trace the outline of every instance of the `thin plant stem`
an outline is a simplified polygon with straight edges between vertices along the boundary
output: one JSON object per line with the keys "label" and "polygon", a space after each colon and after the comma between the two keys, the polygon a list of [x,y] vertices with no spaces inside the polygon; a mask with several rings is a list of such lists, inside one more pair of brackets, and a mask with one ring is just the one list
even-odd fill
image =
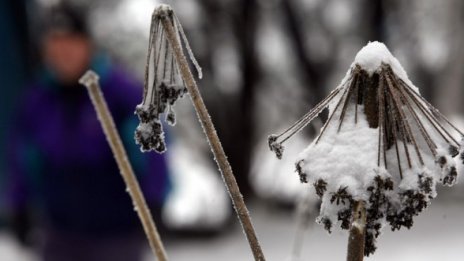
{"label": "thin plant stem", "polygon": [[106,137],[117,163],[124,181],[127,187],[127,190],[132,200],[135,209],[140,219],[149,242],[150,246],[158,261],[167,261],[168,259],[162,242],[152,216],[135,175],[132,167],[128,159],[127,154],[120,137],[116,129],[115,124],[106,102],[100,88],[98,80],[99,78],[97,74],[92,71],[88,71],[79,81],[81,84],[85,85],[95,109]]}
{"label": "thin plant stem", "polygon": [[366,220],[366,209],[364,201],[356,201],[353,205],[352,221],[350,230],[349,234],[348,245],[347,261],[362,261],[364,257],[365,240]]}
{"label": "thin plant stem", "polygon": [[240,191],[230,165],[228,161],[209,114],[201,96],[200,92],[189,67],[186,57],[185,57],[175,29],[173,25],[173,15],[168,13],[161,16],[161,21],[165,30],[166,36],[174,52],[175,57],[179,65],[181,74],[189,93],[204,132],[206,135],[213,153],[222,175],[223,180],[227,188],[234,207],[245,233],[254,256],[255,260],[265,260],[264,256],[249,214],[242,195]]}

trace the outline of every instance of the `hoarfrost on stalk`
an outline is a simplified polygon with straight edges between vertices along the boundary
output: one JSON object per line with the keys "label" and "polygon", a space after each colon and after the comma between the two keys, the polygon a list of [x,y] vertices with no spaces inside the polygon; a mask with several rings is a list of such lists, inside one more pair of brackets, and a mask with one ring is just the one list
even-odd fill
{"label": "hoarfrost on stalk", "polygon": [[269,136],[269,147],[280,159],[283,152],[283,143],[308,124],[325,108],[329,107],[329,117],[318,136],[296,159],[296,169],[302,182],[313,184],[317,194],[322,200],[320,215],[317,220],[329,231],[340,221],[342,229],[349,229],[354,202],[361,201],[366,202],[367,218],[365,238],[365,256],[372,253],[376,250],[375,242],[383,227],[389,224],[393,230],[412,226],[414,217],[427,207],[436,195],[436,183],[441,183],[448,186],[455,184],[457,177],[456,164],[454,158],[463,151],[462,142],[453,138],[452,132],[462,133],[455,127],[436,109],[420,96],[418,89],[412,84],[403,68],[382,42],[370,42],[357,55],[341,84],[325,99],[293,125],[281,134]]}
{"label": "hoarfrost on stalk", "polygon": [[181,76],[179,64],[175,57],[173,49],[167,38],[162,19],[166,19],[172,24],[176,34],[176,41],[183,44],[187,50],[191,60],[198,72],[199,78],[203,77],[201,69],[193,55],[182,27],[172,9],[167,5],[161,5],[153,12],[150,34],[145,74],[144,91],[143,99],[142,103],[137,106],[135,113],[139,116],[140,124],[136,130],[135,135],[136,143],[140,145],[142,151],[147,151],[154,150],[162,154],[166,149],[163,127],[161,123],[161,114],[165,113],[165,121],[171,125],[175,125],[176,121],[175,113],[173,108],[177,100],[183,97],[187,92],[184,81]]}

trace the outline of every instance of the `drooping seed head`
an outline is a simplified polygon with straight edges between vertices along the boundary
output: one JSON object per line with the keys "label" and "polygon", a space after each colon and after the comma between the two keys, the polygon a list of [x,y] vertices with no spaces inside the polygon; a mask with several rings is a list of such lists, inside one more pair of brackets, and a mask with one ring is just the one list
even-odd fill
{"label": "drooping seed head", "polygon": [[463,151],[461,144],[454,137],[453,132],[462,133],[455,127],[436,109],[421,96],[418,90],[407,77],[406,73],[397,60],[382,43],[372,42],[361,49],[340,85],[325,99],[293,125],[279,135],[271,135],[269,139],[270,149],[280,158],[283,151],[283,143],[313,120],[325,108],[329,107],[329,116],[318,137],[297,157],[297,171],[302,182],[308,182],[315,185],[316,192],[322,199],[321,211],[319,221],[329,230],[339,221],[345,230],[350,221],[347,209],[355,201],[365,201],[367,210],[366,255],[372,254],[375,249],[375,240],[380,234],[382,228],[388,224],[395,230],[403,226],[408,228],[412,226],[414,217],[426,208],[436,195],[436,184],[453,185],[457,179],[456,163],[453,158]]}

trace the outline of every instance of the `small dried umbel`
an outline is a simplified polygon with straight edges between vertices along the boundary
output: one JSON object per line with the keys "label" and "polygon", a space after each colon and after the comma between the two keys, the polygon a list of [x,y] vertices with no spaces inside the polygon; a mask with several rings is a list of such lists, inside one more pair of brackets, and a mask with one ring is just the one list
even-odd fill
{"label": "small dried umbel", "polygon": [[317,194],[322,200],[319,222],[329,231],[340,220],[342,229],[349,229],[354,220],[351,211],[356,202],[364,202],[366,214],[364,255],[368,255],[376,251],[375,241],[383,227],[388,223],[394,231],[404,226],[410,228],[413,223],[413,217],[417,215],[429,205],[431,199],[436,196],[436,186],[438,182],[451,187],[457,180],[456,164],[454,159],[462,150],[461,141],[454,139],[453,132],[462,135],[444,116],[421,96],[418,90],[410,81],[399,63],[382,43],[372,42],[363,48],[357,55],[342,83],[321,102],[283,133],[269,136],[269,148],[275,152],[278,158],[282,158],[283,143],[308,124],[326,108],[330,111],[328,119],[322,128],[319,135],[297,159],[296,169],[302,182],[308,182],[314,185]]}
{"label": "small dried umbel", "polygon": [[137,106],[135,113],[139,116],[140,123],[136,130],[135,135],[136,142],[140,145],[142,151],[147,151],[154,150],[160,153],[164,152],[166,148],[163,129],[161,122],[161,114],[165,113],[165,119],[172,127],[176,122],[175,113],[173,109],[174,105],[178,99],[183,97],[187,92],[184,81],[181,75],[179,63],[175,57],[173,47],[168,41],[165,27],[163,26],[162,19],[166,19],[171,23],[175,33],[176,41],[181,42],[181,39],[186,48],[193,63],[197,69],[200,79],[202,75],[201,69],[194,57],[189,46],[187,39],[179,22],[172,9],[166,5],[162,5],[153,13],[150,32],[148,52],[146,64],[143,100],[141,104]]}
{"label": "small dried umbel", "polygon": [[181,97],[188,90],[192,102],[217,164],[220,170],[228,192],[251,249],[254,259],[258,261],[264,261],[265,258],[256,234],[247,208],[228,160],[195,80],[191,72],[182,47],[185,47],[201,78],[201,71],[193,55],[181,26],[171,7],[166,5],[160,5],[153,13],[150,35],[149,49],[145,78],[145,88],[143,101],[136,110],[141,122],[136,131],[136,141],[141,145],[142,151],[153,150],[162,153],[166,148],[162,127],[160,121],[160,114],[167,112],[167,123],[175,124],[175,119],[172,107],[177,99]]}

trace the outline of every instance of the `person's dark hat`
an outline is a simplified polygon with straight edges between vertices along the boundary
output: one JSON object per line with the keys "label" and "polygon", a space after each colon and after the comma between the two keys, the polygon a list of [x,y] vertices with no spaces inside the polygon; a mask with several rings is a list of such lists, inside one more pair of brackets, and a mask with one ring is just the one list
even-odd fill
{"label": "person's dark hat", "polygon": [[54,6],[49,7],[44,13],[43,22],[43,32],[45,33],[53,31],[58,31],[66,33],[76,33],[85,35],[89,35],[89,32],[84,12],[75,7],[68,4],[61,3]]}

